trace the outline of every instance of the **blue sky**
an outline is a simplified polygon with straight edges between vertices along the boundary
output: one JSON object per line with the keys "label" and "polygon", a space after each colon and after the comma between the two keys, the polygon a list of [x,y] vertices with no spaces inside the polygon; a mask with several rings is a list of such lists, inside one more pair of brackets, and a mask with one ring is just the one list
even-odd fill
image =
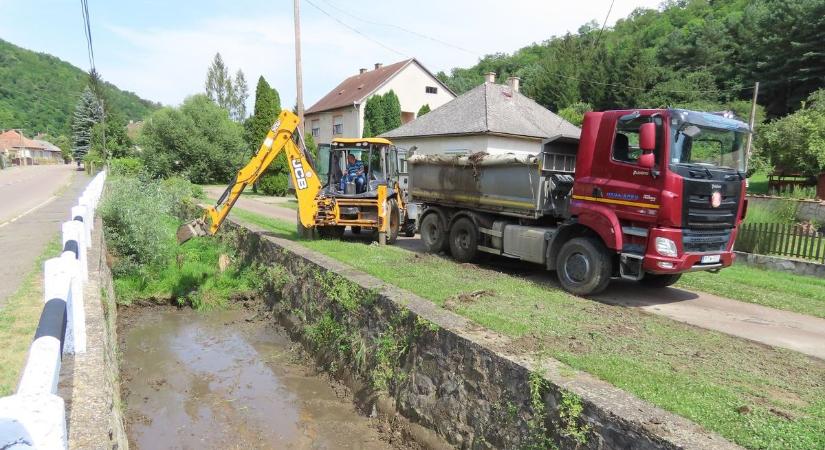
{"label": "blue sky", "polygon": [[[379,61],[387,64],[414,56],[434,72],[474,64],[483,54],[513,51],[525,45],[574,30],[589,20],[603,21],[611,0],[512,0],[508,2],[481,0],[426,0],[406,1],[384,0],[301,0],[305,103],[308,107],[346,77]],[[292,0],[174,1],[146,1],[88,0],[97,67],[104,79],[148,99],[175,106],[187,96],[203,91],[206,70],[215,52],[220,51],[231,70],[243,69],[253,95],[258,76],[263,75],[280,93],[284,107],[293,107],[295,90]],[[89,70],[79,0],[0,0],[0,37],[22,47],[52,54],[85,70]],[[657,7],[661,0],[615,0],[608,25],[639,7]],[[400,26],[419,34],[409,33],[393,26]],[[320,10],[330,14],[351,28],[343,25]]]}

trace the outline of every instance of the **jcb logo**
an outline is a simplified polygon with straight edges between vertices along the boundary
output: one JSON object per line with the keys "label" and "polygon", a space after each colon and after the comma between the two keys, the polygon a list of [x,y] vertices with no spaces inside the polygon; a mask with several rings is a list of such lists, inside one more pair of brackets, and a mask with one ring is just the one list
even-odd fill
{"label": "jcb logo", "polygon": [[301,190],[306,189],[308,186],[306,179],[312,176],[311,171],[305,171],[300,160],[296,158],[297,159],[292,159],[292,165],[296,180],[296,189]]}

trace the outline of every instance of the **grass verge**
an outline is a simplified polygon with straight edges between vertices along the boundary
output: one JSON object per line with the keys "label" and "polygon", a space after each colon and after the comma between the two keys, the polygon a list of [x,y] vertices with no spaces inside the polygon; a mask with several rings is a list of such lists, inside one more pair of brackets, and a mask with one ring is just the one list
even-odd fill
{"label": "grass verge", "polygon": [[779,309],[825,318],[825,279],[774,272],[770,272],[756,268],[734,265],[716,274],[701,272],[685,274],[678,283],[678,287],[710,293],[720,296]]}
{"label": "grass verge", "polygon": [[58,255],[60,251],[60,238],[54,238],[48,243],[32,269],[24,278],[20,288],[12,295],[8,299],[6,304],[0,312],[0,340],[3,344],[3,350],[0,354],[0,397],[12,394],[16,388],[20,373],[25,363],[44,303],[43,298],[43,279],[42,268],[44,260]]}
{"label": "grass verge", "polygon": [[[457,263],[441,257],[416,254],[395,246],[371,246],[367,252],[362,242],[321,241],[300,241],[305,246],[430,300],[480,324],[514,339],[514,346],[524,351],[548,355],[578,369],[592,374],[651,403],[694,421],[745,447],[754,448],[824,448],[825,441],[825,363],[791,351],[769,348],[720,333],[700,329],[634,309],[608,305],[569,295],[548,284],[505,274],[488,267]],[[296,240],[294,224],[235,209],[235,217],[266,229],[283,238]]]}

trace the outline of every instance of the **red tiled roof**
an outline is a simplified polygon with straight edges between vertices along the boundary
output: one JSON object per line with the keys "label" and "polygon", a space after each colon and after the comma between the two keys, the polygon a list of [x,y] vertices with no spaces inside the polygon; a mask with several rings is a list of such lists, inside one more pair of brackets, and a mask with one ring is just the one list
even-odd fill
{"label": "red tiled roof", "polygon": [[351,105],[362,100],[415,59],[411,58],[406,60],[385,66],[349,77],[342,82],[308,109],[305,113],[308,114],[329,110]]}
{"label": "red tiled roof", "polygon": [[29,139],[24,136],[16,130],[9,130],[0,134],[0,148],[17,148],[40,149],[47,149],[47,147],[37,141]]}

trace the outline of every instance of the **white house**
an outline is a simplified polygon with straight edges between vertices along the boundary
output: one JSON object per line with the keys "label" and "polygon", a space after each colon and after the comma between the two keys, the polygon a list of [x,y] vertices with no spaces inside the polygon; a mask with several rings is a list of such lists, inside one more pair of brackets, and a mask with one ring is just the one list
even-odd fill
{"label": "white house", "polygon": [[367,99],[373,95],[381,95],[391,90],[398,96],[402,114],[402,124],[414,120],[419,109],[426,104],[433,110],[455,98],[455,94],[440,81],[416,59],[412,58],[385,66],[377,62],[373,70],[360,69],[359,73],[346,79],[305,111],[304,132],[312,135],[317,143],[326,144],[336,137],[361,137],[363,132],[364,107]]}
{"label": "white house", "polygon": [[580,129],[519,92],[519,78],[511,77],[505,85],[495,84],[495,74],[489,72],[484,83],[425,115],[413,121],[381,135],[392,140],[398,146],[404,148],[416,147],[415,154],[453,154],[457,155],[484,152],[491,154],[514,153],[538,154],[549,140],[557,144],[574,145],[580,135]]}

